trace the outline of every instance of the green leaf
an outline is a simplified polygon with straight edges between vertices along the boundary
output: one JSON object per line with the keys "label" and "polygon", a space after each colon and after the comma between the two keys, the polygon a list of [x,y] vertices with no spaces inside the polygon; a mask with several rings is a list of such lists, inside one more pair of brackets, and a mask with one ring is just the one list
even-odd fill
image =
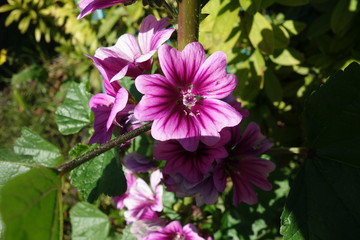
{"label": "green leaf", "polygon": [[274,1],[282,5],[294,7],[295,6],[301,6],[309,3],[309,0],[276,0]]}
{"label": "green leaf", "polygon": [[274,41],[274,48],[277,49],[283,49],[287,47],[289,43],[290,39],[290,37],[287,31],[281,26],[273,25]]}
{"label": "green leaf", "polygon": [[6,5],[2,5],[0,8],[0,13],[6,12],[11,10],[15,8],[16,7],[8,4],[4,4]]}
{"label": "green leaf", "polygon": [[60,231],[62,222],[59,218],[63,215],[59,213],[61,198],[60,186],[61,182],[56,172],[52,170],[44,168],[37,168],[29,171],[10,180],[2,189],[1,194],[0,210],[5,227],[4,239],[20,239],[35,240],[44,239],[55,240],[62,239],[62,232]]}
{"label": "green leaf", "polygon": [[356,63],[352,63],[344,71],[340,71],[333,75],[319,90],[312,94],[307,103],[304,114],[309,147],[316,151],[317,155],[327,159],[332,159],[339,162],[347,164],[351,166],[360,167],[359,155],[360,137],[360,65]]}
{"label": "green leaf", "polygon": [[290,33],[294,35],[298,35],[299,33],[303,31],[306,26],[307,25],[303,23],[298,21],[292,20],[287,20],[282,24],[289,32]]}
{"label": "green leaf", "polygon": [[10,12],[10,13],[7,17],[5,21],[5,25],[6,27],[10,25],[13,22],[18,21],[22,13],[23,12],[19,9],[15,9]]}
{"label": "green leaf", "polygon": [[16,176],[26,172],[32,168],[33,167],[35,167],[30,163],[31,159],[31,158],[25,156],[21,156],[16,154],[11,150],[7,149],[0,149],[0,190],[8,181]]}
{"label": "green leaf", "polygon": [[281,84],[279,80],[276,75],[272,71],[268,69],[265,73],[264,78],[264,89],[267,95],[272,102],[279,101],[281,101],[282,100],[283,92]]}
{"label": "green leaf", "polygon": [[360,162],[359,158],[360,130],[360,64],[352,63],[343,72],[339,71],[314,93],[308,98],[304,114],[306,135],[310,149],[309,157],[291,189],[281,220],[282,224],[281,231],[285,239],[352,239],[360,234],[360,207],[359,203],[360,195]]}
{"label": "green leaf", "polygon": [[239,0],[239,2],[241,6],[243,9],[251,14],[253,14],[259,10],[261,6],[262,2],[262,0]]}
{"label": "green leaf", "polygon": [[[126,182],[124,174],[115,154],[115,150],[112,149],[85,163],[75,169],[71,171],[70,176],[72,184],[77,187],[82,196],[88,201],[91,202],[95,201],[102,193],[111,196],[119,196],[126,191]],[[85,145],[81,144],[76,147],[82,149],[77,153],[83,153]],[[93,147],[88,147],[87,151],[91,150]],[[74,153],[78,150],[73,150]]]}
{"label": "green leaf", "polygon": [[121,86],[125,88],[135,99],[138,103],[140,101],[143,95],[138,91],[135,85],[135,81],[131,78],[129,77],[125,77],[119,80]]}
{"label": "green leaf", "polygon": [[131,233],[130,229],[131,227],[130,225],[126,225],[122,232],[122,235],[119,237],[115,239],[118,240],[135,240],[138,238],[134,237],[135,236]]}
{"label": "green leaf", "polygon": [[71,83],[65,99],[62,105],[60,105],[56,112],[55,119],[58,126],[60,132],[65,135],[77,133],[79,131],[90,123],[90,111],[89,102],[91,94],[86,91],[86,88],[84,83],[79,84],[75,83]]}
{"label": "green leaf", "polygon": [[[263,52],[269,54],[273,52],[275,46],[274,41],[273,29],[269,21],[261,13],[257,12],[254,16],[252,21],[248,21],[247,26],[248,24],[247,29],[251,29],[249,32],[249,38],[252,44]],[[250,16],[246,14],[247,18]]]}
{"label": "green leaf", "polygon": [[31,16],[29,15],[25,17],[19,22],[18,26],[18,30],[19,29],[21,33],[25,33],[27,30],[29,26],[31,20]]}
{"label": "green leaf", "polygon": [[291,48],[287,48],[289,49],[285,49],[279,53],[273,54],[275,55],[270,56],[270,58],[272,61],[273,62],[280,65],[287,66],[299,65],[304,58],[302,54],[296,50]]}
{"label": "green leaf", "polygon": [[78,202],[70,211],[70,220],[72,227],[71,239],[76,240],[103,240],[107,238],[109,231],[110,227],[110,223],[108,217],[95,206],[86,202]]}
{"label": "green leaf", "polygon": [[360,193],[360,170],[345,166],[345,165],[317,158],[313,158],[306,161],[304,168],[297,177],[288,197],[285,208],[281,217],[281,225],[280,233],[284,236],[283,240],[308,239],[354,239],[354,236],[360,236],[360,209],[359,205]]}
{"label": "green leaf", "polygon": [[23,128],[21,132],[21,137],[16,140],[14,144],[14,152],[20,155],[32,156],[34,163],[49,167],[53,167],[59,164],[62,158],[59,149],[41,137],[31,130],[27,128]]}
{"label": "green leaf", "polygon": [[358,11],[358,8],[352,9],[351,6],[351,0],[342,0],[337,3],[331,17],[331,21],[330,25],[333,32],[337,34],[341,34],[345,32],[348,28]]}

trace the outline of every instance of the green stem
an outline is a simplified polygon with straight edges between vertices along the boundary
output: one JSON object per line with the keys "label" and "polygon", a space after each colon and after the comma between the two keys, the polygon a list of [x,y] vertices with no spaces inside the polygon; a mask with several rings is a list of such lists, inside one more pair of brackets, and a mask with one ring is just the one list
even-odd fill
{"label": "green stem", "polygon": [[199,27],[200,4],[200,0],[179,0],[179,4],[178,27],[178,50],[182,50],[188,43],[198,41]]}
{"label": "green stem", "polygon": [[54,168],[54,169],[59,170],[61,175],[62,175],[70,171],[84,163],[101,154],[133,138],[138,136],[147,131],[151,129],[151,123],[148,123],[134,130],[124,134],[103,144],[102,144],[98,147],[80,156],[61,165]]}

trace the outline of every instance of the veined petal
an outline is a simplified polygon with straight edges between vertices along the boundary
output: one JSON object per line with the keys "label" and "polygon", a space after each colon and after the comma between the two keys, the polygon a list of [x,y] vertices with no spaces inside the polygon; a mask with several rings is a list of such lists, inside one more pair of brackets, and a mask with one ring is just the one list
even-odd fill
{"label": "veined petal", "polygon": [[136,78],[135,85],[139,92],[145,94],[135,108],[134,114],[137,119],[141,121],[148,121],[157,119],[162,117],[166,115],[176,104],[178,94],[175,87],[168,83],[168,80],[164,77],[158,74],[154,74],[152,75],[142,75]]}
{"label": "veined petal", "polygon": [[101,143],[103,143],[109,140],[110,140],[114,126],[111,126],[111,127],[107,129],[106,127],[106,123],[108,120],[111,110],[112,105],[114,101],[114,98],[108,95],[100,93],[93,96],[90,100],[89,104],[91,109],[94,113],[95,116],[94,121],[94,129],[95,131],[92,137],[89,142],[89,144],[92,144],[96,142]]}
{"label": "veined petal", "polygon": [[168,40],[169,40],[172,34],[175,30],[176,29],[163,29],[165,30],[161,30],[155,33],[152,39],[150,49],[157,49]]}
{"label": "veined petal", "polygon": [[203,48],[200,43],[194,42],[189,44],[180,52],[168,45],[162,45],[159,49],[159,59],[162,70],[168,80],[169,79],[175,86],[182,88],[188,88],[192,85],[195,75],[200,67],[206,59],[205,52]]}
{"label": "veined petal", "polygon": [[107,123],[106,128],[109,129],[113,123],[115,119],[117,114],[124,109],[128,101],[128,93],[126,89],[124,88],[120,88],[116,95],[115,99],[114,104],[112,107]]}
{"label": "veined petal", "polygon": [[151,131],[152,136],[157,140],[164,141],[172,139],[179,140],[180,144],[188,151],[195,151],[198,146],[200,137],[198,128],[195,117],[185,114],[182,110],[175,106],[171,109],[169,109],[167,114],[161,118],[154,120]]}
{"label": "veined petal", "polygon": [[90,102],[89,100],[89,105],[92,111],[97,110],[98,107],[100,106],[104,106],[108,107],[115,102],[115,98],[106,94],[100,93],[91,97]]}
{"label": "veined petal", "polygon": [[[141,49],[143,54],[144,54],[152,50],[156,49],[158,48],[152,48],[153,44],[153,38],[155,34],[156,34],[162,29],[168,26],[169,25],[168,20],[168,18],[164,18],[158,21],[156,19],[153,15],[148,15],[144,20],[142,23],[139,33],[138,38],[139,45]],[[169,39],[170,35],[168,38],[163,41],[164,42]]]}
{"label": "veined petal", "polygon": [[258,200],[255,191],[251,185],[250,182],[246,181],[246,179],[238,174],[232,172],[231,177],[231,178],[234,184],[233,193],[233,199],[234,205],[238,205],[240,202],[244,202],[251,205],[251,204],[255,204]]}
{"label": "veined petal", "polygon": [[231,74],[227,74],[226,69],[226,55],[222,52],[219,51],[214,53],[202,64],[195,77],[194,76],[193,88],[196,93],[202,96],[209,98],[215,98],[219,99],[224,98],[231,94],[235,90],[237,83],[237,79],[235,75]]}
{"label": "veined petal", "polygon": [[95,51],[95,56],[85,55],[87,56],[93,60],[95,66],[99,71],[104,78],[104,80],[111,82],[115,80],[120,79],[125,76],[125,75],[128,70],[129,61],[125,60],[115,52],[108,48],[100,48]]}
{"label": "veined petal", "polygon": [[107,94],[113,97],[115,97],[118,91],[121,87],[119,83],[120,82],[114,81],[110,83],[110,81],[106,79],[104,79],[104,82],[103,82],[106,93]]}
{"label": "veined petal", "polygon": [[140,56],[141,54],[138,44],[134,36],[130,34],[123,34],[117,41],[115,45],[116,46],[110,47],[113,51],[115,51],[124,59],[130,62],[134,62],[136,58]]}
{"label": "veined petal", "polygon": [[80,19],[96,10],[106,8],[112,6],[116,4],[122,3],[128,1],[126,0],[82,0],[79,4],[79,8],[82,10],[80,14],[78,15],[77,19]]}
{"label": "veined petal", "polygon": [[230,127],[238,125],[242,119],[241,114],[228,104],[220,100],[216,99],[204,99],[198,102],[197,108],[199,112],[197,118],[200,125],[201,137],[202,142],[211,145],[215,144],[220,138],[219,132],[226,127]]}

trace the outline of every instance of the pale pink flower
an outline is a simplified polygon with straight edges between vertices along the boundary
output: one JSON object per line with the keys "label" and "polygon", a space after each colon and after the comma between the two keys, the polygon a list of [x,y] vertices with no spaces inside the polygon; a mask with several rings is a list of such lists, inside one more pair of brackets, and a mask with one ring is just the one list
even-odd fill
{"label": "pale pink flower", "polygon": [[214,145],[219,141],[220,137],[219,133],[223,128],[238,125],[242,118],[241,114],[227,103],[221,100],[230,95],[235,88],[237,83],[236,75],[226,73],[226,55],[222,52],[216,52],[206,59],[205,52],[201,44],[196,42],[189,44],[180,52],[168,45],[164,45],[159,48],[159,59],[161,68],[165,76],[159,74],[145,75],[141,75],[135,79],[135,84],[138,90],[144,95],[134,111],[135,117],[141,121],[150,121],[154,120],[151,131],[152,136],[156,139],[162,141],[173,139],[178,140],[184,148],[190,151],[196,151],[200,140],[207,145]]}
{"label": "pale pink flower", "polygon": [[138,36],[138,40],[136,40],[135,36],[130,34],[125,34],[120,37],[114,46],[108,47],[104,47],[97,49],[94,56],[87,56],[92,59],[95,65],[104,78],[110,82],[123,78],[124,76],[135,77],[141,74],[146,70],[150,69],[152,65],[152,57],[157,50],[163,43],[169,39],[174,30],[175,29],[163,29],[169,25],[167,17],[157,21],[153,15],[149,15],[144,20],[141,26]]}
{"label": "pale pink flower", "polygon": [[162,199],[163,191],[163,187],[160,183],[162,176],[161,172],[158,170],[151,174],[150,179],[150,183],[151,187],[141,178],[136,179],[135,184],[131,187],[129,191],[129,195],[124,199],[124,204],[127,210],[124,214],[125,218],[128,223],[131,223],[138,220],[151,219],[157,219],[158,217],[157,212],[161,212],[163,209]]}
{"label": "pale pink flower", "polygon": [[176,240],[180,239],[183,240],[205,240],[205,239],[199,236],[194,225],[190,224],[186,224],[183,228],[179,221],[173,221],[166,226],[162,229],[157,231],[151,232],[149,235],[142,239],[143,240]]}

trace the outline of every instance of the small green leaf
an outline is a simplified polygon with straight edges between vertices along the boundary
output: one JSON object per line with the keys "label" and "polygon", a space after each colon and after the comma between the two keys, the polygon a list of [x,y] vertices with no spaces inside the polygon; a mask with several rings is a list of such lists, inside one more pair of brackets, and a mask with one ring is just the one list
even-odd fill
{"label": "small green leaf", "polygon": [[357,14],[358,10],[358,8],[354,9],[351,9],[351,0],[341,0],[343,1],[338,1],[333,12],[331,17],[331,21],[330,25],[333,32],[337,34],[341,34],[345,32],[348,28],[354,18]]}
{"label": "small green leaf", "polygon": [[60,105],[55,114],[55,119],[58,126],[60,132],[65,135],[76,133],[86,126],[90,123],[90,111],[89,102],[91,94],[86,91],[85,83],[78,84],[76,83],[72,83],[69,85],[69,89],[65,99],[62,105]]}
{"label": "small green leaf", "polygon": [[274,1],[282,5],[294,7],[295,6],[300,6],[305,5],[309,3],[309,0],[276,0]]}
{"label": "small green leaf", "polygon": [[1,192],[1,198],[0,207],[1,215],[5,226],[4,239],[20,239],[35,240],[44,239],[55,240],[62,239],[62,232],[60,232],[62,221],[60,221],[61,216],[59,212],[59,203],[61,184],[60,178],[55,171],[44,168],[37,168],[31,170],[12,179],[4,186]]}
{"label": "small green leaf", "polygon": [[31,20],[31,16],[29,15],[25,17],[19,22],[18,26],[18,30],[19,29],[21,33],[25,33],[27,30],[29,26]]}
{"label": "small green leaf", "polygon": [[138,91],[135,85],[135,81],[131,78],[129,77],[125,77],[119,80],[121,86],[125,88],[135,99],[138,103],[140,101],[143,95]]}
{"label": "small green leaf", "polygon": [[270,54],[273,52],[274,48],[274,38],[272,26],[265,16],[258,12],[256,12],[251,23],[251,21],[249,21],[248,25],[251,24],[251,26],[246,27],[251,29],[249,33],[249,38],[251,42],[254,46],[255,47],[259,49],[265,53]]}
{"label": "small green leaf", "polygon": [[61,156],[59,149],[41,137],[31,130],[27,128],[23,128],[21,132],[22,133],[21,137],[16,140],[14,144],[14,151],[16,154],[28,156],[32,156],[34,163],[49,167],[53,167],[59,164],[62,157]]}
{"label": "small green leaf", "polygon": [[5,21],[5,26],[7,27],[13,22],[14,22],[18,21],[22,13],[23,12],[19,9],[15,9],[10,12],[10,13],[7,17]]}
{"label": "small green leaf", "polygon": [[294,49],[288,48],[289,49],[285,49],[281,52],[272,56],[270,56],[270,58],[274,63],[285,66],[291,66],[300,64],[303,59],[304,58],[302,54]]}
{"label": "small green leaf", "polygon": [[4,4],[6,5],[2,5],[0,8],[0,13],[6,12],[11,10],[15,8],[16,7],[8,4]]}
{"label": "small green leaf", "polygon": [[273,25],[274,41],[274,45],[275,49],[283,49],[287,47],[289,43],[290,37],[287,31],[281,26]]}
{"label": "small green leaf", "polygon": [[[119,196],[123,194],[126,190],[126,182],[124,174],[120,165],[115,155],[115,151],[116,150],[112,149],[85,163],[75,169],[71,171],[70,175],[71,183],[76,186],[81,194],[88,202],[92,202],[96,200],[102,193],[111,196]],[[75,148],[81,148],[81,150],[71,150],[74,152],[83,153],[85,145],[81,144]],[[88,147],[88,151],[94,147]]]}
{"label": "small green leaf", "polygon": [[108,217],[95,206],[86,202],[78,202],[70,211],[70,218],[72,229],[71,238],[74,240],[105,240],[108,235],[110,227],[110,223]]}
{"label": "small green leaf", "polygon": [[287,20],[282,24],[289,32],[290,33],[294,35],[298,35],[301,31],[303,31],[306,26],[307,25],[303,23],[298,21],[292,20]]}
{"label": "small green leaf", "polygon": [[275,74],[270,69],[265,72],[264,81],[264,89],[267,95],[272,102],[279,101],[283,100],[282,99],[283,93],[282,87],[279,80]]}

